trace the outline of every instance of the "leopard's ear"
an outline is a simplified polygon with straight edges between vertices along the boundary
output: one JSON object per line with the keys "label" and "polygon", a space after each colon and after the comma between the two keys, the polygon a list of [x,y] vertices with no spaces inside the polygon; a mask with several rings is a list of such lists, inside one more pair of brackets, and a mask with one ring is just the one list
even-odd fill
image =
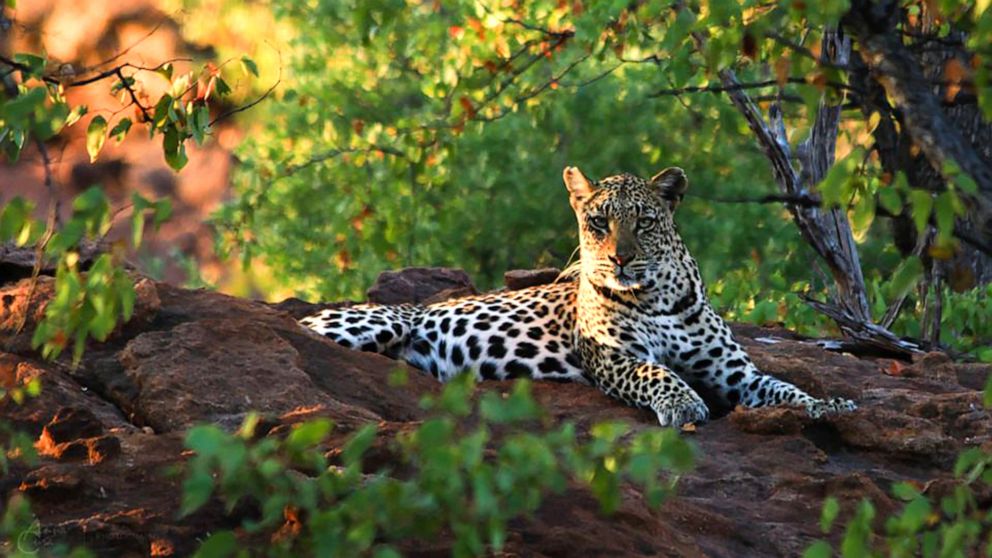
{"label": "leopard's ear", "polygon": [[591,181],[576,167],[565,167],[563,174],[563,179],[570,196],[570,203],[575,210],[593,193],[595,187]]}
{"label": "leopard's ear", "polygon": [[651,178],[650,184],[659,191],[664,199],[668,200],[673,210],[681,201],[688,186],[688,182],[684,170],[678,167],[668,167],[655,175]]}

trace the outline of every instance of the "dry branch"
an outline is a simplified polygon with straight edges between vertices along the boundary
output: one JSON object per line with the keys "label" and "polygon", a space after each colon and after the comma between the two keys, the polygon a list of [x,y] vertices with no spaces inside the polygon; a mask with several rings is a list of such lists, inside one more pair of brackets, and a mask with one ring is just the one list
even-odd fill
{"label": "dry branch", "polygon": [[[837,288],[830,303],[806,300],[816,309],[833,319],[847,336],[860,342],[892,352],[906,354],[916,350],[916,346],[901,340],[886,329],[873,323],[859,257],[849,222],[844,211],[838,208],[827,209],[810,204],[786,203],[803,237],[825,262],[830,270]],[[778,102],[771,105],[767,120],[731,70],[724,70],[719,73],[723,87],[734,105],[744,117],[772,166],[776,182],[786,197],[814,199],[814,186],[824,178],[833,164],[841,106],[821,100],[810,135],[792,154]],[[851,50],[850,39],[837,31],[826,31],[821,50],[825,63],[846,67]],[[792,158],[800,161],[800,171],[793,166]]]}

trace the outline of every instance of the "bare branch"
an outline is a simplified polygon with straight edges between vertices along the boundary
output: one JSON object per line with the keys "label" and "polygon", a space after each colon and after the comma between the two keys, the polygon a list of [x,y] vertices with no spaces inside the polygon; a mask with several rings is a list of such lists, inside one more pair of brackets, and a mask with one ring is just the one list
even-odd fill
{"label": "bare branch", "polygon": [[138,107],[142,114],[143,120],[145,123],[149,123],[153,122],[153,117],[149,114],[148,110],[139,100],[136,92],[129,82],[126,76],[125,77],[121,68],[117,68],[115,73],[120,80],[122,86],[128,93],[133,104]]}
{"label": "bare branch", "polygon": [[271,86],[262,94],[259,97],[247,104],[236,107],[219,115],[210,121],[209,125],[212,126],[216,123],[225,119],[235,114],[248,110],[252,108],[267,98],[281,83],[281,78],[278,78],[276,82]]}
{"label": "bare branch", "polygon": [[[647,97],[655,97],[696,93],[727,93],[767,87],[777,87],[783,85],[776,79],[742,83],[735,79],[733,83],[724,82],[723,85],[691,86],[680,88],[664,89],[651,93]],[[838,90],[860,92],[859,90],[847,84],[827,80],[824,85]],[[811,85],[804,77],[788,77],[784,83]]]}
{"label": "bare branch", "polygon": [[822,206],[822,202],[818,197],[807,192],[799,195],[779,194],[771,194],[754,198],[744,197],[713,197],[687,192],[685,197],[694,197],[712,203],[720,203],[735,204],[739,203],[756,204],[786,204],[798,207],[810,208]]}
{"label": "bare branch", "polygon": [[333,159],[346,154],[357,153],[372,153],[377,151],[404,159],[408,159],[405,153],[394,148],[378,144],[373,144],[369,146],[361,148],[334,148],[317,154],[300,163],[287,165],[279,176],[280,178],[290,176],[303,169],[316,164]]}

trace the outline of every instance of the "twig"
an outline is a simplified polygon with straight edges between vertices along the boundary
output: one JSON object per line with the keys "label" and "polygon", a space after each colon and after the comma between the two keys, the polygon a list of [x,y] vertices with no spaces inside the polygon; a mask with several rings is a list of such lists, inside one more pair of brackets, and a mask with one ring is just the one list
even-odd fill
{"label": "twig", "polygon": [[349,153],[368,153],[378,151],[405,159],[407,159],[406,155],[402,152],[396,149],[390,147],[377,144],[373,144],[364,148],[335,148],[312,156],[302,163],[287,165],[284,170],[279,176],[279,178],[290,176],[302,169]]}
{"label": "twig", "polygon": [[[46,222],[46,229],[44,237],[37,243],[35,251],[35,259],[32,271],[31,281],[24,311],[15,330],[15,335],[20,333],[26,325],[30,311],[31,302],[36,292],[38,281],[44,258],[44,252],[49,242],[55,234],[58,216],[57,217],[59,203],[53,196],[49,201],[49,207],[48,216]],[[46,168],[46,175],[50,173]],[[47,161],[47,150],[45,157]]]}
{"label": "twig", "polygon": [[106,65],[118,59],[149,38],[159,30],[163,24],[171,20],[167,17],[163,17],[148,33],[135,41],[127,47],[110,58],[96,64],[93,68],[98,68]]}
{"label": "twig", "polygon": [[[732,84],[700,86],[689,86],[681,88],[664,89],[651,93],[647,97],[655,97],[693,93],[727,93],[781,85],[780,81],[774,79],[755,82],[736,82]],[[828,81],[823,84],[834,89],[851,91],[857,93],[861,93],[858,89],[843,83],[832,81]],[[800,77],[788,77],[784,83],[815,85]]]}
{"label": "twig", "polygon": [[574,36],[574,30],[568,29],[560,31],[553,31],[549,29],[514,18],[507,18],[502,20],[505,23],[514,24],[529,30],[540,32],[546,35],[558,38],[568,38]]}
{"label": "twig", "polygon": [[[882,318],[879,323],[884,329],[890,329],[898,316],[905,301],[908,296],[908,290],[900,295],[900,297],[891,304]],[[921,255],[924,248],[929,245],[933,231],[933,227],[927,227],[926,233],[918,235],[916,244],[912,251],[912,255],[918,257]]]}
{"label": "twig", "polygon": [[767,37],[780,44],[798,53],[807,58],[814,60],[819,66],[848,71],[851,68],[846,64],[840,64],[834,63],[821,56],[818,56],[808,48],[800,44],[794,43],[777,33],[766,33]]}
{"label": "twig", "polygon": [[[515,104],[521,103],[537,96],[544,92],[555,83],[560,83],[560,79],[581,63],[589,58],[592,54],[587,54],[575,60],[566,67],[556,76],[554,76],[542,85],[518,96],[513,99]],[[504,109],[494,116],[486,117],[474,117],[470,120],[481,122],[491,122],[502,118],[511,112],[509,109]]]}
{"label": "twig", "polygon": [[[129,63],[125,63],[99,73],[91,77],[73,81],[68,83],[62,84],[64,88],[73,88],[88,85],[109,77],[116,76],[121,77],[123,69],[132,69],[138,71],[149,71],[154,72],[162,69],[165,65],[177,62],[192,62],[192,58],[178,57],[161,62],[156,66],[151,67],[141,66]],[[45,79],[50,83],[61,84],[60,80],[50,77]]]}
{"label": "twig", "polygon": [[61,200],[54,190],[53,172],[51,167],[52,163],[47,147],[42,140],[35,138],[35,145],[42,159],[44,175],[44,185],[48,194],[55,205],[55,225],[60,227],[61,223],[60,209],[61,211]]}
{"label": "twig", "polygon": [[213,125],[218,122],[233,115],[250,109],[264,100],[281,84],[281,77],[267,90],[261,95],[250,103],[236,107],[219,115],[210,121],[209,125]]}
{"label": "twig", "polygon": [[[63,83],[61,79],[48,75],[44,75],[39,78],[50,85],[60,85],[65,88],[70,88],[88,85],[110,77],[123,75],[120,72],[125,69],[133,69],[137,71],[157,71],[167,64],[182,61],[192,62],[192,58],[186,58],[180,57],[164,61],[157,66],[153,67],[141,66],[129,63],[125,63],[103,71],[91,77]],[[2,55],[0,55],[0,62],[5,64],[20,71],[31,71],[29,66]]]}
{"label": "twig", "polygon": [[146,107],[139,102],[137,94],[124,75],[122,69],[118,67],[115,69],[115,73],[120,80],[123,88],[128,92],[133,104],[137,106],[141,112],[145,123],[152,123],[154,119],[149,113]]}
{"label": "twig", "polygon": [[783,203],[797,207],[812,208],[822,206],[822,201],[817,197],[808,193],[801,193],[797,195],[781,194],[771,194],[755,198],[741,197],[716,197],[704,196],[699,194],[687,193],[686,197],[692,197],[714,203],[740,203],[763,204],[774,204]]}

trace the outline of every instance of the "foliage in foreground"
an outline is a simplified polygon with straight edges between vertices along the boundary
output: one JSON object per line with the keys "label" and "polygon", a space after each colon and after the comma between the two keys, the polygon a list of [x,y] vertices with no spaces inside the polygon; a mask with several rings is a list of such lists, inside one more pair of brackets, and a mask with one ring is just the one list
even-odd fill
{"label": "foliage in foreground", "polygon": [[[531,396],[529,381],[518,381],[507,398],[487,391],[477,404],[478,425],[468,430],[462,427],[474,411],[470,398],[475,380],[468,374],[447,385],[440,396],[423,400],[434,415],[413,431],[399,434],[391,441],[400,458],[392,467],[366,475],[363,459],[376,438],[376,426],[361,427],[341,448],[339,464],[330,465],[322,447],[334,425],[324,418],[297,425],[283,441],[268,437],[253,441],[254,422],[248,421],[238,434],[228,435],[215,426],[200,426],[187,433],[186,446],[197,453],[188,464],[188,475],[184,484],[183,513],[193,513],[216,493],[231,511],[238,504],[255,506],[259,515],[242,523],[246,533],[270,535],[278,529],[269,548],[252,554],[279,556],[313,555],[326,556],[397,556],[394,544],[418,540],[429,541],[440,535],[451,536],[455,556],[474,556],[501,549],[506,539],[508,521],[534,513],[547,495],[562,492],[572,483],[589,489],[607,514],[619,507],[621,482],[631,482],[641,487],[649,504],[657,507],[672,489],[678,474],[692,468],[694,449],[673,430],[652,428],[628,437],[630,426],[615,422],[594,425],[588,439],[579,439],[572,424],[541,429],[541,410]],[[232,531],[216,532],[198,550],[201,557],[231,556],[239,545]]]}
{"label": "foliage in foreground", "polygon": [[[877,516],[875,507],[869,499],[862,500],[845,526],[839,551],[842,558],[905,558],[921,556],[925,558],[963,558],[983,555],[992,557],[992,511],[987,500],[992,492],[992,453],[974,446],[958,455],[953,471],[956,482],[946,495],[939,498],[927,493],[929,487],[910,482],[900,482],[893,485],[891,491],[894,498],[904,504],[899,511],[883,520]],[[825,534],[829,534],[840,511],[840,503],[832,497],[825,500],[821,517],[821,528]],[[829,558],[837,554],[830,543],[821,540],[808,547],[803,558]],[[992,409],[992,377],[985,387],[985,406]],[[878,537],[872,526],[877,524],[883,528]]]}

